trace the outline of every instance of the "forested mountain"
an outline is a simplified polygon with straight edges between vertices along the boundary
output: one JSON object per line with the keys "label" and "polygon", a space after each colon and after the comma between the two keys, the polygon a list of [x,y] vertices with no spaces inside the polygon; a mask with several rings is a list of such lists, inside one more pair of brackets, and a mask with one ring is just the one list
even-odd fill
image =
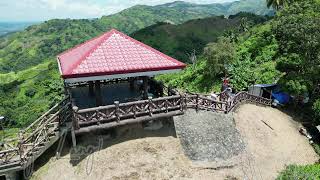
{"label": "forested mountain", "polygon": [[98,20],[99,24],[101,24],[106,27],[112,25],[113,27],[128,33],[138,30],[156,23],[157,22],[168,22],[176,24],[184,22],[191,19],[203,18],[212,16],[223,15],[227,16],[236,14],[240,12],[250,12],[259,15],[273,15],[274,13],[273,9],[268,9],[265,4],[265,0],[240,0],[235,2],[219,4],[218,3],[210,4],[199,4],[189,3],[181,1],[154,6],[150,6],[140,5],[132,7],[114,15],[109,16],[105,16]]}
{"label": "forested mountain", "polygon": [[191,63],[188,56],[191,52],[195,51],[196,55],[202,54],[204,46],[211,42],[216,42],[218,37],[235,29],[239,27],[245,23],[248,26],[252,26],[256,24],[265,22],[268,18],[263,16],[258,16],[253,14],[247,13],[239,13],[239,14],[230,16],[229,18],[225,18],[222,16],[209,17],[209,18],[191,20],[185,23],[177,25],[172,24],[168,23],[159,23],[155,25],[139,30],[132,34],[134,38],[143,42],[179,60],[184,62]]}
{"label": "forested mountain", "polygon": [[[165,81],[169,84],[181,88],[199,92],[207,92],[218,91],[221,83],[221,78],[227,75],[230,79],[233,89],[240,91],[245,90],[254,83],[276,83],[280,85],[281,89],[291,95],[294,100],[292,108],[301,115],[305,114],[305,118],[317,125],[320,124],[320,17],[320,2],[317,0],[306,0],[302,1],[296,1],[279,7],[277,14],[274,18],[265,23],[246,30],[241,33],[227,33],[216,42],[207,45],[195,64],[185,69],[183,73],[160,77],[160,79]],[[302,102],[301,99],[308,99],[308,102]],[[317,146],[316,150],[320,153],[319,146]],[[272,2],[279,3],[277,0]]]}
{"label": "forested mountain", "polygon": [[[157,6],[135,6],[115,14],[96,19],[86,20],[56,19],[47,21],[43,23],[31,26],[22,31],[0,39],[0,114],[7,117],[19,126],[23,126],[31,122],[61,98],[62,90],[62,83],[58,71],[56,60],[56,55],[63,51],[100,34],[112,28],[115,28],[128,34],[130,34],[142,28],[161,22],[171,23],[176,25],[166,24],[154,26],[164,29],[167,26],[172,33],[182,34],[167,40],[171,41],[177,41],[170,46],[179,50],[180,55],[174,55],[172,49],[165,49],[156,43],[150,44],[157,48],[176,57],[181,57],[182,60],[186,60],[184,52],[190,48],[185,45],[190,42],[189,38],[194,38],[191,46],[201,45],[196,49],[200,53],[202,48],[207,42],[215,40],[217,36],[223,34],[222,30],[229,29],[239,24],[239,19],[226,19],[219,17],[205,19],[206,23],[201,23],[201,20],[188,21],[194,19],[205,18],[214,15],[227,15],[237,12],[237,8],[241,9],[246,4],[257,12],[264,14],[272,11],[265,8],[255,7],[249,0],[244,0],[239,2],[220,4],[201,5],[186,3],[181,1]],[[188,33],[187,27],[193,28],[196,26],[199,31],[193,31],[193,36]],[[141,33],[137,33],[137,38],[142,37]],[[145,41],[152,39],[149,34]],[[180,26],[180,24],[187,21],[189,22]],[[258,0],[259,2],[264,3],[264,0]],[[219,27],[219,31],[214,29]]]}
{"label": "forested mountain", "polygon": [[[266,17],[243,13],[233,16],[226,17],[220,16],[210,17],[214,15],[228,15],[243,11],[248,11],[260,14],[272,14],[272,11],[267,9],[265,0],[243,0],[238,2],[206,5],[197,5],[179,1],[157,6],[135,6],[116,14],[92,20],[51,20],[41,24],[32,26],[21,32],[0,39],[0,115],[6,116],[10,121],[9,127],[22,127],[28,125],[62,97],[63,88],[55,57],[58,53],[95,36],[111,28],[116,28],[180,60],[188,62],[187,53],[191,54],[195,50],[197,59],[179,74],[164,75],[156,77],[170,85],[196,92],[212,93],[211,92],[220,90],[221,78],[227,75],[234,90],[239,91],[246,90],[248,86],[254,83],[278,83],[283,90],[295,98],[293,109],[301,114],[305,113],[314,125],[320,125],[320,4],[320,0],[295,0],[284,6],[279,6],[276,16],[267,21]],[[319,176],[319,165],[314,166],[289,166],[284,172],[280,173],[279,179],[306,179]],[[306,96],[310,97],[308,103],[301,103],[300,99]],[[313,145],[316,151],[320,154],[320,146],[315,143]],[[269,1],[277,4],[281,1]]]}
{"label": "forested mountain", "polygon": [[231,15],[236,14],[240,12],[250,12],[259,15],[273,15],[274,11],[266,7],[265,2],[264,0],[240,0],[232,2],[219,4],[218,3],[212,4],[207,4],[203,5],[199,4],[188,3],[181,1],[177,1],[175,2],[157,6],[157,8],[163,8],[167,9],[169,8],[173,8],[179,11],[184,11],[196,13],[202,12],[206,12],[207,14],[222,15]]}
{"label": "forested mountain", "polygon": [[229,15],[235,14],[239,12],[248,12],[253,13],[259,15],[274,15],[275,13],[274,11],[268,8],[266,8],[266,1],[264,0],[240,0],[242,1],[237,1],[230,3],[227,7],[227,11]]}
{"label": "forested mountain", "polygon": [[[208,17],[214,15],[226,15],[238,13],[240,11],[252,11],[261,14],[267,14],[273,11],[263,6],[263,9],[260,4],[264,4],[264,0],[241,0],[243,1],[223,4],[217,4],[201,5],[188,3],[180,1],[156,6],[146,6],[138,5],[125,10],[113,15],[108,16],[104,16],[98,19],[88,20],[82,20],[58,19],[47,21],[38,25],[34,25],[21,32],[13,34],[12,36],[0,39],[0,73],[7,73],[15,70],[15,72],[26,69],[43,62],[52,57],[65,50],[112,28],[115,28],[121,31],[129,34],[142,28],[161,22],[168,22],[178,24],[193,19]],[[253,3],[251,2],[261,2],[259,3]]]}

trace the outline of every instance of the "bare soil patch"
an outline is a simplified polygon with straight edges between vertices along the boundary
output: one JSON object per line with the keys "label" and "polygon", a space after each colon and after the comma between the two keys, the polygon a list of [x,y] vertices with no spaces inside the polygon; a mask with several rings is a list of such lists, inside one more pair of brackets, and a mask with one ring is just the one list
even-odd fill
{"label": "bare soil patch", "polygon": [[[237,155],[237,163],[231,166],[214,166],[211,164],[199,166],[193,162],[186,156],[179,140],[175,134],[175,130],[171,125],[166,125],[159,130],[154,131],[146,130],[139,126],[132,128],[119,130],[122,134],[112,139],[109,135],[101,136],[103,143],[102,149],[96,152],[91,152],[75,161],[73,159],[75,154],[71,152],[66,154],[62,158],[57,160],[53,157],[50,161],[36,171],[31,179],[44,179],[49,180],[72,179],[79,180],[84,179],[88,180],[93,179],[212,179],[274,179],[279,171],[285,168],[285,165],[292,164],[311,164],[318,160],[318,156],[309,144],[306,138],[300,135],[298,131],[299,124],[293,121],[291,117],[276,109],[259,107],[254,105],[242,105],[234,114],[234,119],[235,127],[240,135],[245,147],[241,153]],[[92,149],[99,146],[99,139],[95,136],[89,136],[84,138],[78,145],[86,147],[92,143]]]}

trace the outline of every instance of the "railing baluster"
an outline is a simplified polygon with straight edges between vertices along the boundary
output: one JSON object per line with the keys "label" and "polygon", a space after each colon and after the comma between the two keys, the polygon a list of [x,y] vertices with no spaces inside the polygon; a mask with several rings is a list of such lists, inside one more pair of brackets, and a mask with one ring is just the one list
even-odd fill
{"label": "railing baluster", "polygon": [[120,121],[120,116],[119,112],[120,114],[119,109],[119,101],[116,101],[114,102],[115,106],[115,113],[116,119],[119,124]]}
{"label": "railing baluster", "polygon": [[199,94],[197,94],[196,97],[196,110],[198,113],[199,109]]}
{"label": "railing baluster", "polygon": [[153,116],[152,107],[153,106],[152,101],[152,97],[148,97],[148,106],[149,116]]}
{"label": "railing baluster", "polygon": [[132,109],[133,113],[134,120],[136,117],[136,105],[133,105]]}

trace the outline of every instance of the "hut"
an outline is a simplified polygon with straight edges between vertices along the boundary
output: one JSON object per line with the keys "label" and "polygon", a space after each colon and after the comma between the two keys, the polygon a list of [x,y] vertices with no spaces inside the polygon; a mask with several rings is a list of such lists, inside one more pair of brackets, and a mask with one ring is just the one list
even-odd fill
{"label": "hut", "polygon": [[151,47],[140,42],[114,29],[74,47],[64,52],[57,56],[60,72],[64,82],[65,88],[65,92],[72,97],[76,106],[80,108],[88,108],[111,104],[115,101],[125,102],[142,99],[146,99],[150,95],[150,85],[154,85],[150,81],[155,75],[173,73],[178,72],[186,66],[185,64],[156,50]]}

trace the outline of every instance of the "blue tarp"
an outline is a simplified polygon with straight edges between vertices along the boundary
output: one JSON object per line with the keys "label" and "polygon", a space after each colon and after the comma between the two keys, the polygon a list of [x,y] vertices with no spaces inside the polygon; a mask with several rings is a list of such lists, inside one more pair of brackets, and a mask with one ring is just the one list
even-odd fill
{"label": "blue tarp", "polygon": [[278,85],[276,84],[257,84],[253,86],[257,87],[266,88],[275,87]]}
{"label": "blue tarp", "polygon": [[287,104],[290,100],[290,96],[286,93],[282,92],[278,92],[276,93],[272,93],[273,98],[274,98],[281,104]]}

